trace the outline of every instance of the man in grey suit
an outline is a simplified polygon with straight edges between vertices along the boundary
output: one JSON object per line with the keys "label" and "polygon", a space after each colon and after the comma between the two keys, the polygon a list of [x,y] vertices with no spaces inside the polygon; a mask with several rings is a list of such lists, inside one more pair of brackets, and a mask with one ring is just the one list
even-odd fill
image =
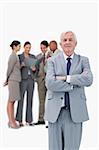
{"label": "man in grey suit", "polygon": [[48,57],[51,55],[49,55],[48,46],[48,42],[46,40],[42,40],[44,41],[41,41],[40,45],[41,53],[37,55],[38,60],[39,59],[43,56],[43,58],[40,64],[39,65],[39,69],[37,78],[36,82],[37,81],[38,88],[39,102],[39,113],[38,122],[35,123],[35,125],[44,125],[45,123],[44,119],[45,105],[46,94],[47,90],[45,84],[45,80],[47,65],[46,67]]}
{"label": "man in grey suit", "polygon": [[49,122],[49,126],[48,130],[49,134],[49,150],[79,150],[81,140],[82,132],[82,124],[83,122],[89,120],[86,103],[86,98],[84,88],[91,85],[93,80],[93,77],[91,72],[89,63],[88,58],[74,53],[74,50],[76,46],[77,42],[75,34],[71,31],[67,31],[69,32],[62,33],[61,36],[61,43],[60,43],[63,50],[63,52],[60,52],[57,56],[53,57],[48,60],[48,66],[46,78],[46,86],[48,90],[48,98],[45,110],[45,119]]}

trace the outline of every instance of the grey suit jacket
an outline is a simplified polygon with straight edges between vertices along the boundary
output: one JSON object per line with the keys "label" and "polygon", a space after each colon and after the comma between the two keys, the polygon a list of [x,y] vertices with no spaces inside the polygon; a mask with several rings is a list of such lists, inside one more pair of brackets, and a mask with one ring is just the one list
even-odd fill
{"label": "grey suit jacket", "polygon": [[[38,76],[39,78],[44,79],[46,74],[47,66],[48,55],[52,56],[51,55],[51,52],[47,50],[46,54],[45,52],[45,57],[44,59],[44,54],[41,53],[37,55],[37,59],[39,59],[42,61],[39,63],[39,67]],[[43,61],[43,60],[45,59],[45,65]],[[41,58],[42,59],[40,59],[40,58]]]}
{"label": "grey suit jacket", "polygon": [[[75,54],[74,55],[71,66],[70,71],[71,78],[70,80],[70,84],[65,81],[65,82],[60,80],[56,80],[55,76],[59,75],[63,75],[63,76],[67,74],[66,71],[66,63],[64,59],[63,54],[61,51],[57,56],[50,58],[48,62],[48,68],[46,78],[46,86],[48,90],[48,98],[47,103],[45,109],[45,120],[46,120],[53,123],[54,122],[56,121],[60,112],[62,104],[63,99],[64,101],[64,96],[65,92],[69,92],[70,102],[70,109],[72,120],[77,123],[77,122],[81,122],[85,121],[89,119],[88,114],[86,103],[86,98],[84,88],[85,86],[89,86],[92,84],[93,78],[90,68],[88,58],[86,57]],[[73,89],[70,87],[73,86]]]}
{"label": "grey suit jacket", "polygon": [[15,52],[12,52],[12,53],[9,58],[7,72],[7,80],[6,78],[7,81],[11,80],[20,82],[21,80],[21,76],[20,67],[20,63],[18,57]]}
{"label": "grey suit jacket", "polygon": [[[45,74],[44,67],[43,58],[40,64],[39,63],[39,67],[38,76],[37,77],[41,78],[45,78]],[[37,56],[38,60],[42,55],[43,57],[42,53],[38,54]]]}

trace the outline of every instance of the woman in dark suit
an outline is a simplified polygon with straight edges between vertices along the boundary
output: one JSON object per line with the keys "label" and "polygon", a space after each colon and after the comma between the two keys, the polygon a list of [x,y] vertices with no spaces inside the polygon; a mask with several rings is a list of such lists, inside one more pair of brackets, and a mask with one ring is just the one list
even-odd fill
{"label": "woman in dark suit", "polygon": [[33,126],[33,120],[32,109],[33,99],[34,85],[34,81],[36,74],[37,69],[34,64],[33,66],[29,64],[29,60],[33,60],[35,61],[37,60],[35,56],[32,54],[30,54],[31,47],[31,43],[28,41],[27,40],[24,44],[24,51],[23,53],[19,55],[19,58],[21,66],[21,74],[22,80],[20,85],[21,97],[21,101],[18,102],[17,110],[16,115],[16,121],[18,121],[20,126],[20,127],[24,126],[23,121],[23,111],[24,97],[25,93],[27,93],[26,98],[26,112],[25,119],[26,125]]}
{"label": "woman in dark suit", "polygon": [[7,71],[7,75],[6,82],[5,81],[4,86],[8,85],[9,95],[9,97],[7,107],[7,111],[9,122],[8,121],[8,126],[15,129],[19,128],[19,127],[16,122],[15,120],[14,113],[14,105],[15,101],[19,101],[21,99],[20,96],[20,88],[19,86],[21,79],[20,64],[19,59],[16,53],[19,51],[21,46],[19,41],[13,41],[10,46],[12,48],[12,52],[9,58]]}

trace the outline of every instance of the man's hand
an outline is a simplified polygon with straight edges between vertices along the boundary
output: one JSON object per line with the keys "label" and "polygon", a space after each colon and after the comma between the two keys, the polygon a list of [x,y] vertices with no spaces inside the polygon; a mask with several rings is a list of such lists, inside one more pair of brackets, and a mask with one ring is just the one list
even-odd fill
{"label": "man's hand", "polygon": [[64,81],[68,78],[66,76],[56,76],[57,81],[58,80],[62,80]]}

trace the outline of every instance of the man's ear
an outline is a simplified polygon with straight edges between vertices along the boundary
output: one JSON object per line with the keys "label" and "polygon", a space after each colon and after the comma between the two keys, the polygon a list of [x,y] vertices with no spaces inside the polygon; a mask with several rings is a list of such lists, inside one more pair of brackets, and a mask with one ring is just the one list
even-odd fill
{"label": "man's ear", "polygon": [[76,41],[75,46],[77,46],[77,42]]}

